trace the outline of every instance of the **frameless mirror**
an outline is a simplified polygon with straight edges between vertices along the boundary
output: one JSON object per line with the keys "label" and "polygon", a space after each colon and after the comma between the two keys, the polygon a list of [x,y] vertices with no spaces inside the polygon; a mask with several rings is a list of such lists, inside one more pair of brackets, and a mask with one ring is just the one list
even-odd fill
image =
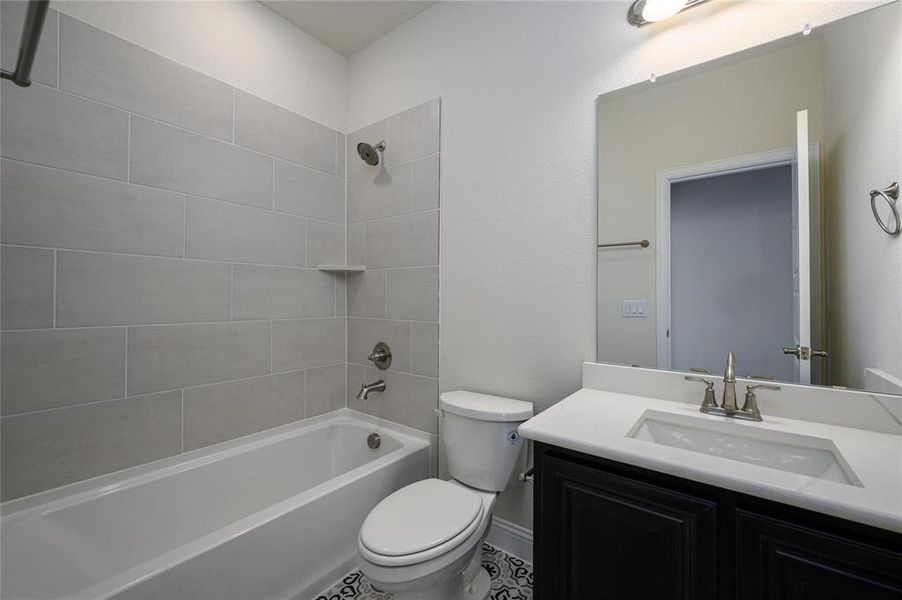
{"label": "frameless mirror", "polygon": [[737,355],[737,375],[902,394],[902,236],[898,232],[900,203],[891,185],[902,180],[902,95],[902,11],[898,0],[809,31],[601,97],[598,103],[598,162],[597,361],[681,371],[696,369],[721,373],[728,350]]}

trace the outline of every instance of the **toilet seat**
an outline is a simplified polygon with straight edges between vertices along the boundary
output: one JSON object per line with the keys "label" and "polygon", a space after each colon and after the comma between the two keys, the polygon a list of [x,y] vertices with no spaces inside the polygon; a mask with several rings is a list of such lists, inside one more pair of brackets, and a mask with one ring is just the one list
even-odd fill
{"label": "toilet seat", "polygon": [[480,526],[485,513],[482,496],[459,484],[436,479],[428,479],[408,485],[385,498],[372,510],[360,530],[358,545],[362,557],[374,564],[388,566],[401,566],[417,564],[448,553],[468,540]]}

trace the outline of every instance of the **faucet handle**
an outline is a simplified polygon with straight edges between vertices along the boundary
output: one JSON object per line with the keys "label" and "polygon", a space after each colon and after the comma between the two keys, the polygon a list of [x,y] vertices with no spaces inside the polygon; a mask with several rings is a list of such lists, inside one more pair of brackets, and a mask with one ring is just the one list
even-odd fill
{"label": "faucet handle", "polygon": [[706,385],[705,393],[701,409],[711,408],[716,408],[717,404],[715,396],[714,386],[714,382],[704,378],[696,376],[683,376],[686,381],[702,383]]}
{"label": "faucet handle", "polygon": [[760,414],[760,411],[757,404],[757,399],[754,391],[759,388],[776,391],[781,390],[781,387],[776,385],[760,383],[762,384],[753,384],[745,386],[747,389],[743,406],[741,410],[754,416],[758,421],[763,420]]}

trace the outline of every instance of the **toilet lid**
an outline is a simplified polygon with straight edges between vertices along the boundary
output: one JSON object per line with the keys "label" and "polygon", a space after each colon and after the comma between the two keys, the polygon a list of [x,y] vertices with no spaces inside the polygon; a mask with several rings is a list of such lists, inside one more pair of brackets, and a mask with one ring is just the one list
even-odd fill
{"label": "toilet lid", "polygon": [[360,541],[370,551],[383,556],[400,556],[419,553],[444,543],[468,529],[471,524],[482,516],[482,500],[478,495],[461,486],[437,479],[427,479],[409,485],[384,498],[370,513],[360,529]]}

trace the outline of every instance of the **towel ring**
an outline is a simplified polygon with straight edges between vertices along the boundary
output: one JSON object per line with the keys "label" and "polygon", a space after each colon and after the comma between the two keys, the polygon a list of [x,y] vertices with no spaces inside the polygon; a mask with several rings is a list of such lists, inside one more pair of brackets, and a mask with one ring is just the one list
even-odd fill
{"label": "towel ring", "polygon": [[[891,185],[882,190],[874,190],[870,191],[870,201],[873,214],[879,225],[886,233],[893,236],[899,234],[902,229],[902,221],[897,204],[899,192],[899,183],[894,181]],[[891,211],[893,216],[893,225],[891,228],[888,223],[884,222],[877,210],[876,201],[877,197],[881,197],[885,200]]]}

